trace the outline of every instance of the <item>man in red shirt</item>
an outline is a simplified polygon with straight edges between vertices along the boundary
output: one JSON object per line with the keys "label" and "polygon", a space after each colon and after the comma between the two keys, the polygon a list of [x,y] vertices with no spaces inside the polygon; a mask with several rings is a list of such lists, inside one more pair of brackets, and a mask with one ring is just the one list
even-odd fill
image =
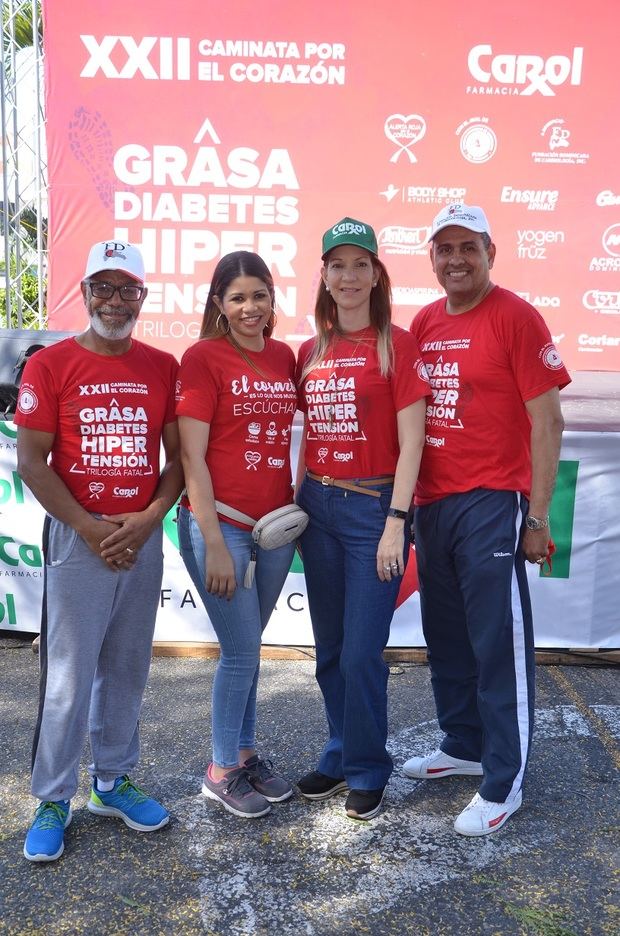
{"label": "man in red shirt", "polygon": [[[92,246],[81,288],[90,324],[85,332],[37,352],[25,367],[16,411],[18,471],[47,513],[44,526],[45,583],[40,644],[41,679],[39,713],[32,754],[32,793],[41,801],[23,847],[26,859],[38,862],[54,861],[64,852],[64,831],[71,821],[70,800],[77,790],[79,763],[88,722],[93,763],[89,769],[93,783],[88,809],[95,814],[120,818],[131,828],[149,832],[164,826],[170,818],[164,807],[144,794],[126,775],[137,765],[139,751],[138,718],[151,658],[151,647],[162,574],[162,520],[183,486],[173,397],[178,364],[171,355],[133,340],[131,334],[146,294],[143,259],[136,246],[111,240]],[[160,446],[163,441],[166,463],[160,472]]]}
{"label": "man in red shirt", "polygon": [[439,723],[445,735],[439,750],[427,756],[414,756],[403,765],[406,776],[431,779],[456,774],[484,776],[478,793],[454,822],[457,833],[474,836],[495,832],[519,808],[532,733],[534,705],[534,638],[525,562],[543,564],[548,556],[550,535],[548,511],[556,476],[563,426],[558,391],[570,381],[543,319],[532,306],[489,280],[496,252],[485,213],[479,207],[453,203],[433,219],[430,254],[433,269],[447,296],[422,309],[412,323],[434,394],[426,412],[426,442],[415,494],[415,532],[423,624]]}

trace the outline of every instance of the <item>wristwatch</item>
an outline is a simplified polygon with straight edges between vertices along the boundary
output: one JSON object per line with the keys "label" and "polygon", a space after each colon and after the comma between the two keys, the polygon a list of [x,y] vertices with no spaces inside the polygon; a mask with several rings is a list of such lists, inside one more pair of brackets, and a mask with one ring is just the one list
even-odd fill
{"label": "wristwatch", "polygon": [[391,517],[406,520],[408,516],[408,512],[394,508],[395,507],[390,507],[387,512],[388,517]]}
{"label": "wristwatch", "polygon": [[525,519],[527,529],[533,531],[537,531],[549,527],[549,515],[543,519],[539,519],[535,517],[527,515]]}

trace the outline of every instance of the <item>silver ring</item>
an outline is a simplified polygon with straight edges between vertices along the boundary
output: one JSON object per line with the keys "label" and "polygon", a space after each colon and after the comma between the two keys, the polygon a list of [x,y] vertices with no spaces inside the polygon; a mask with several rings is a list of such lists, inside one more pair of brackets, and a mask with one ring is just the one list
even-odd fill
{"label": "silver ring", "polygon": [[537,564],[542,565],[545,563],[546,559],[546,557],[542,557],[537,560],[536,561]]}
{"label": "silver ring", "polygon": [[130,553],[128,554],[133,554],[134,552],[134,550],[132,548],[128,547],[126,547],[126,552]]}
{"label": "silver ring", "polygon": [[396,562],[392,562],[394,563],[390,563],[390,567],[393,568],[398,569],[398,563]]}
{"label": "silver ring", "polygon": [[389,565],[385,565],[384,564],[383,569],[385,572],[390,571],[391,571],[391,566]]}

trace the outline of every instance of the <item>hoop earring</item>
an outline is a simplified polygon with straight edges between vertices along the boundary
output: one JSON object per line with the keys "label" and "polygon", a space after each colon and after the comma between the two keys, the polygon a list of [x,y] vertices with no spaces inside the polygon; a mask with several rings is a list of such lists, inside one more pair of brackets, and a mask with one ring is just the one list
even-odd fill
{"label": "hoop earring", "polygon": [[272,330],[275,329],[278,320],[277,315],[274,308],[272,308],[270,317],[269,324]]}
{"label": "hoop earring", "polygon": [[[231,329],[230,327],[230,323],[226,316],[221,312],[220,312],[216,320],[216,329],[222,332],[223,336],[229,334]],[[220,328],[220,322],[222,318],[223,318],[228,328],[225,331]]]}

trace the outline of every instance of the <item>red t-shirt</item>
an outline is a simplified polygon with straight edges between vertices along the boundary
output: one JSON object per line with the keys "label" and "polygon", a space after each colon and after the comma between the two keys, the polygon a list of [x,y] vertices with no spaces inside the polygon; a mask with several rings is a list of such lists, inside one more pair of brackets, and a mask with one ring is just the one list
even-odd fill
{"label": "red t-shirt", "polygon": [[[376,345],[376,331],[371,327],[336,339],[329,347],[326,358],[308,373],[299,387],[300,408],[305,412],[307,419],[305,450],[305,465],[310,472],[341,479],[366,478],[395,474],[399,451],[396,413],[430,393],[417,343],[409,333],[397,326],[391,326],[394,352],[394,371],[388,379],[380,374]],[[315,344],[312,338],[300,347],[297,365],[298,380]]]}
{"label": "red t-shirt", "polygon": [[177,415],[190,417],[209,424],[210,428],[206,458],[216,499],[256,519],[293,500],[290,458],[291,425],[297,406],[294,378],[294,354],[284,342],[267,338],[262,352],[243,350],[259,371],[247,363],[239,351],[225,338],[200,340],[186,351],[181,362],[177,400]]}
{"label": "red t-shirt", "polygon": [[524,403],[557,386],[561,389],[571,380],[553,343],[547,326],[535,308],[508,290],[495,286],[479,305],[467,312],[457,315],[447,314],[445,298],[422,309],[412,322],[411,331],[417,338],[427,369],[433,393],[426,415],[426,441],[415,494],[415,504],[425,504],[445,496],[478,488],[519,491],[529,496],[531,483],[530,422]]}
{"label": "red t-shirt", "polygon": [[23,427],[54,434],[50,464],[82,507],[92,513],[116,514],[143,510],[151,501],[159,480],[160,448],[163,425],[174,421],[174,388],[178,365],[173,356],[135,340],[127,353],[120,355],[102,355],[83,348],[74,338],[68,338],[35,353],[25,366],[14,422]]}

